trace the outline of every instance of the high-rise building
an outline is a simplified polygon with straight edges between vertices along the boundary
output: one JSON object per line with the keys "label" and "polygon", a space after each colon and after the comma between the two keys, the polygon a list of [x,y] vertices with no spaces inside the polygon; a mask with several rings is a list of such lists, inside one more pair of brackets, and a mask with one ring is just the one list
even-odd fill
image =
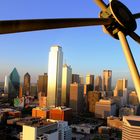
{"label": "high-rise building", "polygon": [[128,83],[127,85],[128,81],[125,79],[119,79],[117,82],[114,92],[114,96],[118,96],[123,98],[123,105],[126,105],[127,103],[127,97],[129,96],[127,94],[128,90],[127,92],[127,87]]}
{"label": "high-rise building", "polygon": [[80,84],[84,84],[85,82],[84,83],[84,78],[81,74],[79,78],[80,80]]}
{"label": "high-rise building", "polygon": [[79,74],[72,74],[72,83],[76,83],[74,82],[79,83],[80,83],[80,79]]}
{"label": "high-rise building", "polygon": [[94,87],[93,89],[93,85],[87,84],[89,85],[85,84],[84,85],[84,96],[87,96],[89,91],[93,91]]}
{"label": "high-rise building", "polygon": [[43,74],[45,75],[39,75],[37,83],[38,91],[38,93],[41,92],[45,95],[43,96],[47,96],[47,92],[48,80],[48,74],[46,73]]}
{"label": "high-rise building", "polygon": [[61,101],[61,105],[69,106],[69,102],[70,92],[70,85],[72,81],[72,68],[69,66],[65,64],[63,65],[62,78],[62,90]]}
{"label": "high-rise building", "polygon": [[29,73],[26,73],[24,76],[24,94],[26,95],[30,95],[30,80],[31,82],[30,77]]}
{"label": "high-rise building", "polygon": [[95,113],[95,106],[96,102],[98,102],[101,98],[101,92],[95,91],[89,91],[88,94],[88,108],[89,112],[94,113]]}
{"label": "high-rise building", "polygon": [[48,71],[48,86],[47,101],[47,105],[50,106],[59,106],[61,103],[61,96],[62,74],[63,57],[63,55],[62,48],[59,46],[52,46],[50,51],[49,54]]}
{"label": "high-rise building", "polygon": [[8,91],[9,95],[8,93],[9,97],[9,98],[13,98],[17,97],[19,93],[20,81],[20,77],[18,73],[16,68],[15,67],[9,76],[9,84],[8,88],[10,89]]}
{"label": "high-rise building", "polygon": [[140,140],[140,116],[124,116],[123,119],[123,123],[122,136],[122,140]]}
{"label": "high-rise building", "polygon": [[39,96],[37,94],[37,84],[36,83],[32,83],[31,86],[31,94],[29,95],[33,96],[37,96],[35,97]]}
{"label": "high-rise building", "polygon": [[97,91],[101,91],[102,89],[102,80],[101,76],[97,76],[95,80],[95,85],[94,89]]}
{"label": "high-rise building", "polygon": [[94,75],[87,74],[86,77],[86,84],[93,85],[94,87]]}
{"label": "high-rise building", "polygon": [[110,70],[104,70],[103,72],[103,76],[102,83],[103,81],[102,87],[103,91],[111,91],[111,90],[112,86],[111,88],[112,83],[111,85],[112,81],[112,71]]}
{"label": "high-rise building", "polygon": [[84,86],[80,84],[76,83],[74,83],[70,85],[70,108],[72,108],[73,112],[78,113],[82,112],[83,110],[83,106],[84,108],[83,103],[84,100],[83,99],[84,92],[83,94],[84,90]]}
{"label": "high-rise building", "polygon": [[9,76],[5,76],[4,87],[4,93],[8,93],[9,91],[8,92],[9,88]]}

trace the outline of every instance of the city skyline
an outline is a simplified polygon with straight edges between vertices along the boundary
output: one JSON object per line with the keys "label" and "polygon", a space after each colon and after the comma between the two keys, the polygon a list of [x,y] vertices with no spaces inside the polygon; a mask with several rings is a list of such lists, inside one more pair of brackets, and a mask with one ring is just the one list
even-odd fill
{"label": "city skyline", "polygon": [[[48,55],[50,47],[56,44],[62,46],[64,54],[64,60],[66,60],[67,64],[72,66],[73,73],[77,73],[81,75],[86,75],[87,73],[97,75],[102,75],[102,71],[105,69],[111,69],[113,72],[113,78],[117,80],[118,79],[123,77],[127,77],[130,83],[130,73],[121,48],[120,42],[103,33],[101,26],[97,26],[93,27],[89,27],[76,28],[53,30],[43,31],[24,33],[5,35],[0,35],[0,47],[2,52],[1,57],[0,66],[1,64],[0,73],[0,81],[4,81],[4,76],[10,73],[15,66],[21,75],[23,75],[27,72],[30,72],[33,82],[37,79],[38,75],[42,74],[47,71],[48,59]],[[82,2],[79,0],[75,2],[74,0],[67,2],[63,0],[60,2],[54,1],[47,1],[37,2],[31,1],[26,4],[26,1],[22,2],[16,0],[13,2],[8,1],[2,2],[2,6],[0,10],[2,14],[0,19],[13,19],[46,18],[58,18],[65,17],[63,18],[74,17],[97,17],[100,10],[95,4],[92,0]],[[140,51],[138,45],[132,40],[128,39],[133,52],[139,69],[140,65],[138,61],[140,57],[138,52]],[[121,1],[128,6],[133,13],[139,12],[138,7],[139,2],[132,2],[124,0],[125,1]],[[138,33],[140,23],[137,22],[138,26],[137,33]],[[5,10],[8,9],[8,12]]]}

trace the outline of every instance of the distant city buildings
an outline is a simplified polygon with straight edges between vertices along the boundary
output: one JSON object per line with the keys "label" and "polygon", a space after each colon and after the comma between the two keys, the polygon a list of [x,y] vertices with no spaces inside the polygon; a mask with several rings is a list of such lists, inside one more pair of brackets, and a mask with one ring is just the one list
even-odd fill
{"label": "distant city buildings", "polygon": [[31,78],[29,73],[26,73],[24,76],[24,95],[30,95],[30,90],[31,86],[30,88],[31,84]]}
{"label": "distant city buildings", "polygon": [[41,91],[44,96],[47,96],[47,92],[48,82],[48,74],[46,73],[43,74],[45,75],[39,75],[37,82],[37,86],[38,90],[37,88],[39,94],[39,91],[40,93]]}
{"label": "distant city buildings", "polygon": [[61,105],[61,96],[62,74],[63,57],[63,55],[62,48],[59,46],[52,46],[49,53],[48,71],[48,88],[47,101],[47,105],[50,106],[57,106]]}
{"label": "distant city buildings", "polygon": [[112,83],[111,85],[112,81],[112,71],[110,70],[104,70],[103,73],[102,86],[103,91],[111,91],[112,89]]}
{"label": "distant city buildings", "polygon": [[70,85],[72,82],[72,68],[66,64],[63,65],[62,78],[62,90],[61,101],[61,105],[67,106],[68,108],[69,104],[70,90]]}

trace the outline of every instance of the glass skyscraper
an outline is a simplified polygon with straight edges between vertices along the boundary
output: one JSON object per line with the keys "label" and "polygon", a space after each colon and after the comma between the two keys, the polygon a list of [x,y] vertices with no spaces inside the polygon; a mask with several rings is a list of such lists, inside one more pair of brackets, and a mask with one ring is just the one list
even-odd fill
{"label": "glass skyscraper", "polygon": [[19,93],[20,81],[20,77],[18,73],[16,68],[15,67],[9,76],[9,84],[8,88],[9,98],[13,98],[17,97]]}
{"label": "glass skyscraper", "polygon": [[103,84],[102,89],[103,87],[103,91],[111,91],[111,87],[112,77],[112,71],[110,70],[104,70],[103,73],[103,79],[102,80]]}
{"label": "glass skyscraper", "polygon": [[47,102],[47,106],[57,106],[61,105],[61,91],[62,75],[62,71],[63,59],[63,55],[62,48],[59,46],[52,46],[49,53],[48,71],[48,85]]}

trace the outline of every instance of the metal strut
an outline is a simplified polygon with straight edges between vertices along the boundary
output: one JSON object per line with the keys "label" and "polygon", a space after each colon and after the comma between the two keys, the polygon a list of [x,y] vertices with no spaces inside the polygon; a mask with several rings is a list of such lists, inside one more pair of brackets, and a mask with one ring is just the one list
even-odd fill
{"label": "metal strut", "polygon": [[135,60],[134,59],[131,51],[127,40],[126,37],[122,31],[119,31],[118,34],[118,36],[120,40],[124,54],[126,58],[129,68],[131,74],[134,84],[138,97],[140,103],[140,80],[139,73],[137,67],[135,63]]}

